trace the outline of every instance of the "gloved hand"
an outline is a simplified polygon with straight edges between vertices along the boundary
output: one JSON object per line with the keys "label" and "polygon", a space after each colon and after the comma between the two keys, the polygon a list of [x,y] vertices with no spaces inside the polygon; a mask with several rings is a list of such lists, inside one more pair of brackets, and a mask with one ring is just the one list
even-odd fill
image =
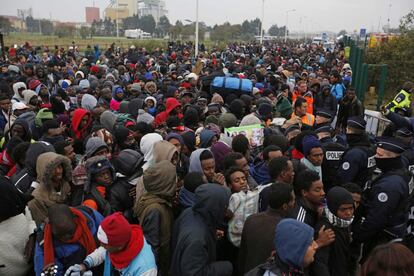
{"label": "gloved hand", "polygon": [[93,275],[92,271],[88,270],[89,271],[85,271],[82,275],[83,276],[93,276]]}
{"label": "gloved hand", "polygon": [[84,269],[79,263],[68,268],[65,273],[64,276],[81,276]]}

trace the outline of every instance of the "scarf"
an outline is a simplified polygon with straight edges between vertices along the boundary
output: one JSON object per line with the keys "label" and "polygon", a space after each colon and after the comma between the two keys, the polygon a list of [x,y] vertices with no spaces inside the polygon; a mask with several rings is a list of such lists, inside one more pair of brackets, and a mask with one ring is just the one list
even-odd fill
{"label": "scarf", "polygon": [[[87,219],[82,213],[82,212],[74,208],[71,208],[72,213],[75,215],[74,221],[76,225],[76,229],[71,239],[64,242],[68,244],[75,243],[79,243],[86,251],[87,255],[93,252],[96,248],[96,244],[92,234],[87,224]],[[53,236],[51,226],[49,223],[46,223],[44,231],[44,260],[43,264],[45,268],[46,267],[51,264],[55,262],[55,255],[53,243]]]}
{"label": "scarf", "polygon": [[346,228],[350,226],[352,224],[354,217],[353,217],[349,220],[344,220],[336,216],[332,213],[330,211],[326,206],[323,213],[324,215],[333,226],[341,228]]}
{"label": "scarf", "polygon": [[301,160],[301,164],[302,163],[310,170],[315,172],[319,174],[320,179],[322,179],[322,170],[321,166],[315,166],[306,158],[302,158]]}
{"label": "scarf", "polygon": [[139,254],[142,249],[144,244],[144,239],[142,227],[138,225],[131,225],[132,231],[131,239],[127,245],[124,250],[116,253],[109,253],[109,257],[112,264],[118,271],[127,267],[128,267],[132,260]]}

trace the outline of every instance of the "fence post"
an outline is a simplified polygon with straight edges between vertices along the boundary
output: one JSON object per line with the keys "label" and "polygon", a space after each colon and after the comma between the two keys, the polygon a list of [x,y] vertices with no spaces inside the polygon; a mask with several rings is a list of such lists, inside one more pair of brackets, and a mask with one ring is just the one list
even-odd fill
{"label": "fence post", "polygon": [[379,111],[382,103],[385,91],[386,80],[388,72],[388,67],[386,64],[382,64],[381,67],[380,78],[378,84],[378,88],[377,107],[377,111]]}
{"label": "fence post", "polygon": [[365,63],[362,64],[361,73],[361,81],[360,79],[361,90],[360,97],[359,97],[361,101],[364,101],[365,97],[365,94],[367,90],[368,86],[368,65]]}

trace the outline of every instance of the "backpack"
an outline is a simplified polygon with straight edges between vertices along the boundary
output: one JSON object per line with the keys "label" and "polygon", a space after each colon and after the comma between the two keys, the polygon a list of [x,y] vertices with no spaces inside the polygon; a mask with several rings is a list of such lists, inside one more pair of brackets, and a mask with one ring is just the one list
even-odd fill
{"label": "backpack", "polygon": [[125,127],[125,125],[129,122],[133,123],[135,126],[136,122],[132,116],[132,115],[125,113],[119,113],[117,116],[114,127],[114,129],[120,127]]}

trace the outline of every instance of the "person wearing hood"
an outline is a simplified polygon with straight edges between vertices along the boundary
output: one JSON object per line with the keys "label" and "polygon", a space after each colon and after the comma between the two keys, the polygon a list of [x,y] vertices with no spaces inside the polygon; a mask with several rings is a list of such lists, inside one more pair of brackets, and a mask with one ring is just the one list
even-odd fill
{"label": "person wearing hood", "polygon": [[276,253],[272,259],[266,263],[257,267],[246,274],[247,276],[264,275],[284,275],[297,276],[305,274],[304,270],[313,263],[315,254],[318,246],[313,237],[314,235],[314,229],[311,227],[303,223],[293,219],[286,218],[282,220],[277,224],[275,233],[274,246]]}
{"label": "person wearing hood", "polygon": [[177,133],[173,132],[170,132],[165,138],[166,141],[170,143],[174,146],[176,147],[179,157],[179,161],[176,167],[177,167],[177,176],[181,179],[185,178],[184,177],[188,172],[189,163],[189,159],[186,155],[182,153],[182,150],[185,144],[183,137]]}
{"label": "person wearing hood", "polygon": [[215,173],[215,160],[213,155],[211,151],[207,149],[201,148],[203,149],[198,149],[191,153],[190,160],[189,172],[198,172],[203,174],[206,178],[209,183],[216,183],[222,185],[226,184],[224,175],[221,173]]}
{"label": "person wearing hood", "polygon": [[408,218],[406,209],[409,198],[409,187],[410,177],[408,171],[403,164],[401,154],[406,150],[407,146],[405,143],[394,137],[378,137],[375,159],[377,168],[381,170],[381,174],[373,181],[369,187],[364,190],[364,199],[361,204],[362,210],[361,216],[366,219],[359,225],[353,228],[353,240],[364,244],[363,248],[361,264],[363,264],[373,248],[381,244],[404,238],[406,231]]}
{"label": "person wearing hood", "polygon": [[202,148],[209,148],[218,141],[218,138],[215,132],[211,130],[207,129],[203,129],[200,133],[200,143],[199,147]]}
{"label": "person wearing hood", "polygon": [[153,155],[155,164],[165,160],[170,162],[171,163],[175,166],[177,166],[179,162],[179,154],[177,148],[172,144],[167,141],[163,140],[155,143],[153,147]]}
{"label": "person wearing hood", "polygon": [[230,192],[225,188],[215,184],[205,184],[198,187],[195,192],[195,202],[193,207],[186,209],[181,215],[175,223],[172,237],[172,245],[173,251],[170,271],[172,275],[215,275],[228,276],[232,275],[233,270],[231,262],[225,261],[216,261],[216,231],[218,226],[224,222],[225,212],[230,196]]}
{"label": "person wearing hood", "polygon": [[170,263],[170,246],[173,223],[173,213],[172,202],[175,195],[176,187],[176,170],[174,165],[169,160],[163,160],[158,162],[145,171],[143,175],[143,180],[145,192],[139,200],[134,208],[135,214],[139,220],[140,224],[143,228],[144,234],[152,248],[157,262],[157,265],[161,275],[168,275]]}
{"label": "person wearing hood", "polygon": [[33,192],[31,196],[35,197],[27,204],[34,220],[38,226],[42,224],[46,218],[48,208],[56,204],[68,202],[71,190],[70,184],[72,179],[72,171],[70,161],[69,159],[54,152],[47,152],[42,154],[37,158],[36,167],[38,186]]}
{"label": "person wearing hood", "polygon": [[5,147],[10,139],[14,137],[18,137],[23,140],[21,141],[28,142],[32,142],[32,138],[30,129],[28,124],[27,121],[18,118],[13,124],[10,129],[5,135],[5,137],[1,139],[0,143],[1,147]]}
{"label": "person wearing hood", "polygon": [[149,167],[155,163],[154,156],[154,150],[153,152],[154,144],[156,143],[163,140],[162,136],[156,133],[149,133],[145,135],[141,138],[140,145],[140,149],[141,151],[144,155],[144,159],[145,163],[142,167],[144,171],[149,168]]}
{"label": "person wearing hood", "polygon": [[38,95],[32,90],[24,90],[22,94],[23,94],[24,100],[32,111],[37,112],[39,109],[39,102]]}
{"label": "person wearing hood", "polygon": [[97,99],[93,96],[89,94],[84,94],[82,97],[81,103],[81,107],[86,110],[90,112],[96,107],[98,103]]}
{"label": "person wearing hood", "polygon": [[105,107],[105,109],[109,109],[110,107],[110,103],[112,98],[112,94],[111,90],[113,85],[112,85],[109,87],[105,87],[105,84],[104,87],[100,92],[100,95],[98,99],[98,104]]}
{"label": "person wearing hood", "polygon": [[0,273],[3,275],[26,275],[29,271],[31,266],[25,256],[25,247],[31,235],[33,236],[36,225],[31,216],[30,212],[26,206],[26,201],[23,195],[4,177],[0,175],[0,249],[1,247],[0,256],[1,264]]}
{"label": "person wearing hood", "polygon": [[143,156],[139,152],[130,149],[126,149],[121,151],[117,157],[113,159],[112,163],[117,173],[117,177],[115,183],[111,188],[110,203],[114,211],[121,212],[130,222],[134,221],[133,216],[133,209],[135,197],[130,194],[136,190],[139,179],[142,175],[143,171],[142,172]]}
{"label": "person wearing hood", "polygon": [[321,167],[324,155],[324,153],[321,142],[318,139],[318,138],[313,135],[309,135],[304,137],[302,142],[303,146],[303,150],[304,156],[301,160],[301,163],[305,165],[307,169],[318,173],[319,176],[322,180],[322,167]]}
{"label": "person wearing hood", "polygon": [[108,110],[107,110],[103,112],[100,117],[100,124],[107,130],[112,133],[113,133],[114,128],[117,118],[117,116],[112,112]]}
{"label": "person wearing hood", "polygon": [[13,83],[13,88],[14,94],[11,100],[12,104],[19,102],[26,104],[28,104],[27,103],[24,98],[23,91],[27,89],[27,87],[25,83],[23,82],[18,82],[14,84]]}
{"label": "person wearing hood", "polygon": [[124,90],[121,86],[117,85],[115,85],[112,89],[112,98],[110,102],[110,109],[114,111],[118,111],[121,103],[124,97]]}
{"label": "person wearing hood", "polygon": [[351,241],[351,230],[350,228],[353,221],[353,217],[355,208],[352,194],[342,187],[338,186],[331,188],[327,195],[327,206],[324,207],[321,220],[317,225],[315,230],[319,231],[323,226],[327,229],[332,229],[335,234],[335,241],[328,246],[319,249],[316,254],[314,263],[311,266],[312,275],[328,276],[333,275],[343,276],[354,275],[350,269],[352,267],[351,262],[351,249],[350,245]]}
{"label": "person wearing hood", "polygon": [[112,185],[113,185],[116,178],[115,171],[112,165],[106,156],[96,156],[89,158],[86,162],[87,182],[85,183],[84,190],[82,205],[89,207],[97,211],[103,215],[103,216],[107,216],[113,213],[113,207],[110,202]]}
{"label": "person wearing hood", "polygon": [[147,108],[147,112],[153,116],[156,116],[157,110],[157,101],[154,97],[150,96],[149,96],[145,98],[144,102]]}
{"label": "person wearing hood", "polygon": [[373,174],[376,167],[375,158],[375,147],[371,143],[367,134],[365,131],[366,123],[363,117],[352,117],[347,120],[346,138],[347,136],[348,149],[342,154],[340,163],[337,172],[337,180],[338,184],[350,182],[358,184],[363,188],[366,182],[372,179]]}
{"label": "person wearing hood", "polygon": [[157,91],[157,86],[155,82],[151,81],[150,81],[146,83],[144,87],[144,93],[145,93],[149,96],[154,95]]}
{"label": "person wearing hood", "polygon": [[71,130],[73,131],[74,137],[76,139],[81,139],[85,138],[87,134],[89,134],[87,131],[90,125],[91,125],[92,119],[90,112],[85,109],[79,108],[75,110],[73,114],[71,126]]}
{"label": "person wearing hood", "polygon": [[92,137],[87,140],[85,148],[85,155],[81,159],[78,164],[73,171],[73,184],[78,187],[83,188],[87,181],[86,162],[89,158],[96,156],[104,156],[109,157],[111,153],[110,149],[103,139],[100,137]]}
{"label": "person wearing hood", "polygon": [[154,124],[155,127],[159,127],[165,124],[169,116],[178,116],[181,120],[183,117],[181,106],[181,103],[175,98],[168,98],[166,101],[166,110],[160,113],[155,117]]}
{"label": "person wearing hood", "polygon": [[135,99],[131,99],[128,105],[128,113],[131,114],[135,119],[138,115],[139,108],[140,109],[144,109],[145,105],[145,103],[143,99],[139,98],[133,98]]}
{"label": "person wearing hood", "polygon": [[120,126],[122,127],[117,127],[114,131],[114,136],[116,145],[115,154],[120,151],[127,149],[138,150],[138,144],[134,138],[134,133],[130,129]]}
{"label": "person wearing hood", "polygon": [[326,85],[322,86],[321,91],[316,95],[314,104],[315,110],[315,114],[319,111],[324,110],[328,111],[330,114],[334,116],[337,112],[337,108],[338,104],[336,97],[331,93],[331,89],[329,85]]}

